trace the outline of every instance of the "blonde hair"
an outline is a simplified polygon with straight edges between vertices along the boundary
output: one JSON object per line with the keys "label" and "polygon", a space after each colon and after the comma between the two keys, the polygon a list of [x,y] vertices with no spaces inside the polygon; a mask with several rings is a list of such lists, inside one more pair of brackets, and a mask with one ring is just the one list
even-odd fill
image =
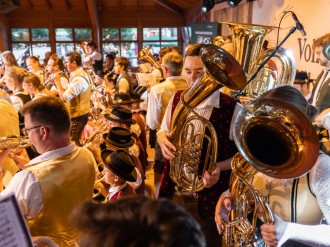
{"label": "blonde hair", "polygon": [[4,51],[1,56],[2,56],[2,60],[4,57],[7,61],[7,64],[4,65],[8,66],[18,66],[17,60],[16,59],[14,55],[11,51]]}
{"label": "blonde hair", "polygon": [[22,84],[25,77],[29,75],[28,69],[27,71],[26,69],[16,66],[12,66],[5,70],[5,75],[13,79],[17,82],[21,84]]}
{"label": "blonde hair", "polygon": [[23,82],[26,83],[31,84],[36,88],[41,91],[42,90],[46,87],[43,84],[42,85],[38,76],[34,74],[30,74],[29,76],[25,77]]}

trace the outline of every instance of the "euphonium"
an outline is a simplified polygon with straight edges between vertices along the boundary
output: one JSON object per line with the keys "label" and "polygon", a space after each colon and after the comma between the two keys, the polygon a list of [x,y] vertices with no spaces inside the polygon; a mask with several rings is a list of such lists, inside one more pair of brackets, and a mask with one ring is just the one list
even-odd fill
{"label": "euphonium", "polygon": [[144,47],[138,54],[138,60],[145,60],[152,64],[153,66],[161,71],[162,71],[161,65],[160,64],[150,52],[150,47],[148,46]]}
{"label": "euphonium", "polygon": [[[252,178],[258,171],[269,176],[280,179],[289,179],[299,177],[307,173],[315,163],[318,155],[319,148],[317,135],[309,119],[301,112],[296,108],[282,101],[274,99],[258,99],[246,105],[239,113],[235,121],[234,140],[239,151],[234,157],[232,161],[232,175],[230,185],[230,192],[232,199],[232,209],[229,215],[229,222],[226,226],[224,237],[228,246],[253,246],[255,240],[254,236],[256,228],[256,221],[258,216],[263,215],[267,223],[274,222],[272,213],[264,197],[252,184]],[[248,213],[252,213],[252,220],[248,220]]]}
{"label": "euphonium", "polygon": [[[246,89],[246,93],[252,98],[257,98],[263,93],[278,86],[283,85],[292,85],[294,81],[296,71],[296,67],[295,60],[293,55],[291,51],[281,48],[273,55],[272,60],[282,65],[276,70],[272,69],[266,65],[258,74],[254,80],[248,85]],[[260,64],[275,50],[273,49],[268,49],[261,54],[258,59],[256,63],[255,69],[257,69]]]}
{"label": "euphonium", "polygon": [[[201,58],[205,67],[205,72],[198,78],[196,82],[181,95],[181,99],[173,114],[171,125],[172,136],[171,140],[177,150],[176,156],[170,165],[170,177],[182,191],[197,192],[204,189],[202,175],[198,172],[201,159],[201,153],[203,146],[207,146],[207,153],[203,162],[203,171],[207,170],[212,171],[216,162],[217,148],[217,138],[215,130],[210,122],[196,113],[193,109],[223,85],[236,90],[244,87],[246,83],[246,78],[238,62],[226,51],[214,45],[209,44],[202,47],[200,52]],[[203,129],[199,130],[195,130],[198,120]],[[209,137],[205,134],[207,129],[211,133]]]}
{"label": "euphonium", "polygon": [[[223,22],[230,28],[233,44],[233,55],[235,58],[241,65],[248,79],[249,80],[262,62],[272,53],[273,49],[266,50],[261,55],[261,49],[267,35],[277,27],[270,26],[255,25],[239,23]],[[295,60],[292,54],[283,48],[280,48],[271,59],[279,65],[277,71],[275,71],[266,65],[258,74],[256,78],[251,81],[244,91],[247,96],[255,99],[263,93],[279,85],[292,85],[294,80],[296,67],[295,64]]]}

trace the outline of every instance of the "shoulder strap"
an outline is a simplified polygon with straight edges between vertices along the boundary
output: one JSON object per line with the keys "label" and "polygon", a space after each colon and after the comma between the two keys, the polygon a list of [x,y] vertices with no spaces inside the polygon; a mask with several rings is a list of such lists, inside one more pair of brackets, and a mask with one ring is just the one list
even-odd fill
{"label": "shoulder strap", "polygon": [[310,179],[310,174],[308,171],[306,178],[307,176],[307,182],[309,190],[314,197],[316,197],[316,196],[313,192],[311,188]]}
{"label": "shoulder strap", "polygon": [[87,82],[89,86],[93,89],[94,88],[94,84],[91,77],[88,73],[86,73],[87,75],[87,79],[86,77],[81,75],[76,75],[83,78],[87,81]]}

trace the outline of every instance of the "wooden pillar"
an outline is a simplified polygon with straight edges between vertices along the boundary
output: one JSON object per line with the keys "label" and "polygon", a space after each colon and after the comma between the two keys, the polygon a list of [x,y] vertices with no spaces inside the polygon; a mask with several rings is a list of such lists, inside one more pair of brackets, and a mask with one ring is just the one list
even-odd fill
{"label": "wooden pillar", "polygon": [[10,49],[9,44],[9,31],[10,29],[8,27],[8,20],[5,14],[0,14],[0,51],[2,52]]}
{"label": "wooden pillar", "polygon": [[90,17],[92,25],[93,35],[93,40],[97,45],[100,51],[101,49],[101,31],[99,17],[98,12],[98,8],[95,0],[87,0],[87,4]]}

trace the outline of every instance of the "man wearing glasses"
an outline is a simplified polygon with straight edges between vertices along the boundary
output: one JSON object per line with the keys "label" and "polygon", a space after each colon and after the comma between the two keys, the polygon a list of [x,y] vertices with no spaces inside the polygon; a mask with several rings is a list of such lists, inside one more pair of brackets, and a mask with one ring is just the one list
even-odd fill
{"label": "man wearing glasses", "polygon": [[[70,141],[70,115],[65,105],[62,100],[56,97],[48,96],[44,96],[28,103],[22,107],[21,111],[25,118],[25,133],[28,137],[32,146],[40,155],[25,165],[25,170],[16,173],[6,188],[1,192],[0,197],[5,196],[10,193],[14,193],[18,201],[21,210],[27,222],[32,235],[35,236],[49,236],[55,240],[60,246],[73,246],[78,233],[76,229],[69,221],[69,216],[74,208],[81,203],[92,200],[93,190],[95,179],[95,162],[91,154],[86,150],[77,146]],[[0,152],[0,169],[5,158],[10,150],[10,149]]]}

